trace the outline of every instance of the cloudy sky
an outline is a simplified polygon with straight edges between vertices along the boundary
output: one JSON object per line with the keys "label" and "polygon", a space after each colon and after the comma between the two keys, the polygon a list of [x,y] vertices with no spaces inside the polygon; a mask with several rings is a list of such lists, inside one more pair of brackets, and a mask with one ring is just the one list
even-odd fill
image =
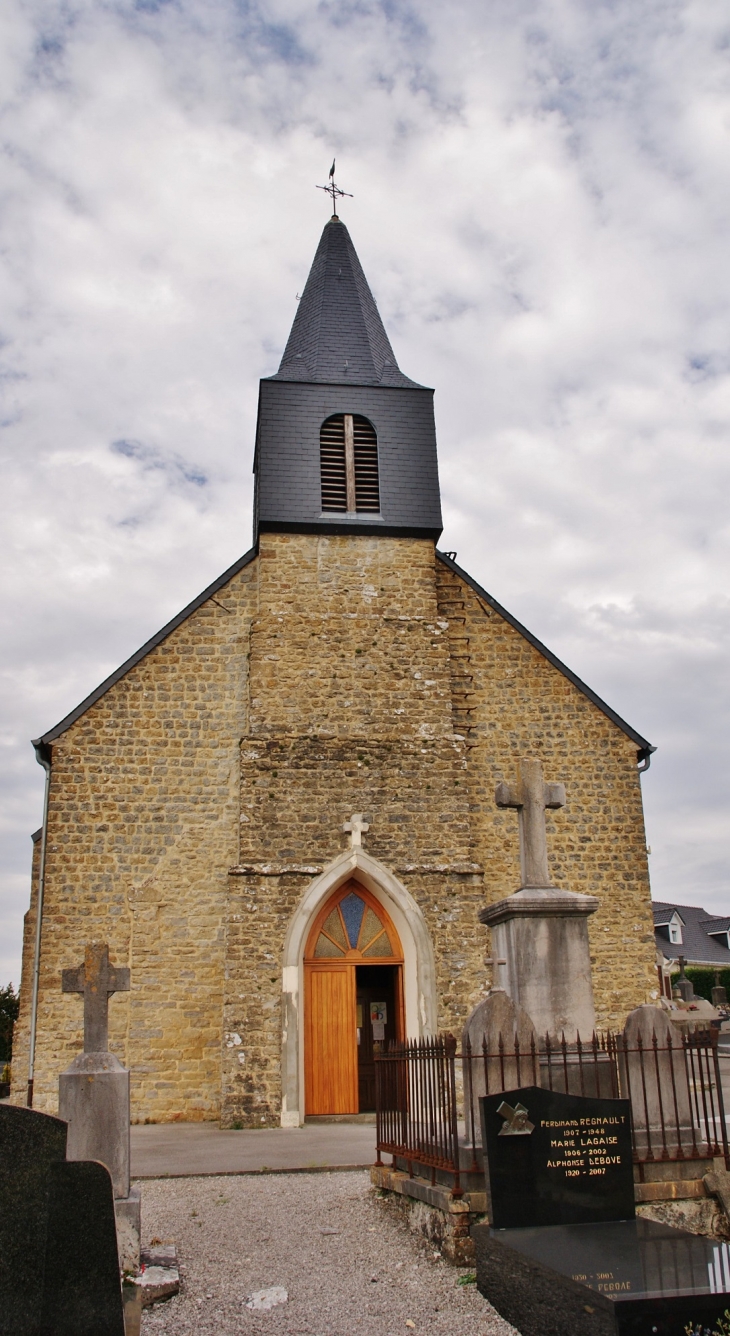
{"label": "cloudy sky", "polygon": [[0,982],[18,981],[22,915],[27,905],[31,831],[40,824],[43,776],[29,744],[250,545],[252,451],[258,378],[276,369],[328,208],[320,191],[335,153],[341,184],[355,195],[342,209],[405,373],[435,387],[447,549],[659,749],[643,782],[654,894],[729,914],[730,680],[728,661],[730,346],[729,330],[730,14],[714,0],[418,0],[261,0],[5,0],[0,21],[0,313],[2,493],[2,899]]}

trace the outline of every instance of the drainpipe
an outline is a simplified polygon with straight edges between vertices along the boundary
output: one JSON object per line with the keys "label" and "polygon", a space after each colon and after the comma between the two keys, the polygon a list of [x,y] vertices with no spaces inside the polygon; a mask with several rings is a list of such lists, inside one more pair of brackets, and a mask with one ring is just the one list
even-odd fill
{"label": "drainpipe", "polygon": [[655,746],[650,745],[637,751],[637,760],[639,763],[637,767],[639,773],[643,773],[650,768],[651,756],[656,750]]}
{"label": "drainpipe", "polygon": [[36,923],[32,985],[28,1080],[26,1104],[30,1109],[33,1105],[34,1073],[41,941],[48,825],[48,818],[52,752],[50,746],[42,741],[33,741],[37,761],[45,769],[45,783],[36,918]]}

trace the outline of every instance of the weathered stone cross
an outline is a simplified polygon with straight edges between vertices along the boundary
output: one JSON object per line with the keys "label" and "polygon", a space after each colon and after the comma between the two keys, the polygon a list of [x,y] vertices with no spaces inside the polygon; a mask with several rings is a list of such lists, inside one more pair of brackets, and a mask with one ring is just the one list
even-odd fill
{"label": "weathered stone cross", "polygon": [[566,799],[564,784],[558,783],[544,783],[541,762],[534,758],[522,758],[519,763],[519,781],[517,785],[511,785],[503,781],[497,785],[495,793],[496,805],[501,808],[518,808],[519,818],[522,887],[549,888],[551,884],[548,865],[545,808],[559,808],[565,805]]}
{"label": "weathered stone cross", "polygon": [[354,813],[349,822],[345,822],[342,828],[344,832],[350,833],[351,837],[351,847],[361,847],[362,843],[362,833],[369,831],[369,825],[362,813]]}
{"label": "weathered stone cross", "polygon": [[108,1008],[109,996],[115,991],[130,991],[130,971],[128,967],[115,967],[110,964],[108,945],[103,943],[92,943],[86,945],[84,965],[62,970],[62,992],[67,993],[81,993],[84,997],[84,1053],[106,1053],[108,1049]]}

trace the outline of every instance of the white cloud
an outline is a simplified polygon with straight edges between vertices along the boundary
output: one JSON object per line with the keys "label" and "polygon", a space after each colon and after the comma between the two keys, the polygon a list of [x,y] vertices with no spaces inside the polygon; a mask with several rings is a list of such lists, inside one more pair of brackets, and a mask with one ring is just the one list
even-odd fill
{"label": "white cloud", "polygon": [[258,376],[275,370],[327,209],[316,185],[336,151],[342,182],[356,197],[343,210],[405,372],[435,387],[445,514],[444,546],[660,749],[644,784],[655,894],[728,911],[728,635],[730,356],[727,252],[729,88],[726,17],[710,0],[599,3],[379,4],[169,2],[55,4],[26,0],[3,10],[0,315],[4,510],[0,594],[6,652],[2,672],[6,897],[1,976],[15,979],[32,828],[40,821],[42,777],[28,744],[250,544],[252,450]]}

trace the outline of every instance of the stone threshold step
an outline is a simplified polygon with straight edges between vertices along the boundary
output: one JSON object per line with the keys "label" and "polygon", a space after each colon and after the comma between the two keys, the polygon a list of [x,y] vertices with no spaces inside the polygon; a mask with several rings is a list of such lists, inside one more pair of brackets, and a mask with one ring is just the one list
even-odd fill
{"label": "stone threshold step", "polygon": [[376,1126],[376,1113],[369,1113],[334,1115],[317,1115],[305,1116],[304,1125],[337,1124],[346,1124]]}

